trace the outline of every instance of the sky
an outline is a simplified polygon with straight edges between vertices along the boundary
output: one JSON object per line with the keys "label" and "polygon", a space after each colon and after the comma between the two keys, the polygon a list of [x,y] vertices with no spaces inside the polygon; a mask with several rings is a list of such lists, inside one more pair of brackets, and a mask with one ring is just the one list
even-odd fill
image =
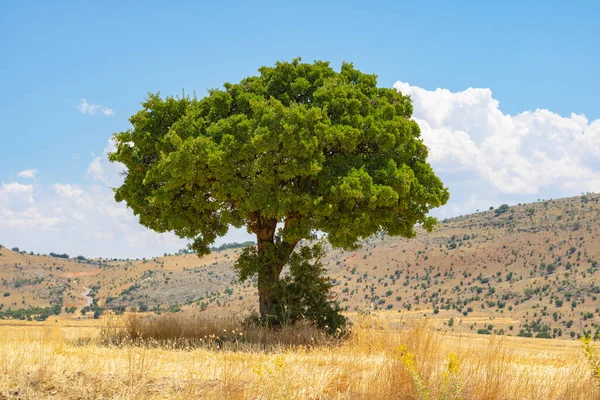
{"label": "sky", "polygon": [[[300,56],[304,61],[327,60],[337,69],[343,61],[353,62],[360,71],[377,74],[379,87],[394,87],[413,98],[415,120],[420,124],[424,142],[430,149],[430,163],[452,192],[450,202],[432,214],[442,218],[473,212],[506,203],[512,204],[600,191],[600,31],[598,2],[512,1],[501,2],[351,1],[258,2],[216,1],[140,2],[0,1],[0,206],[0,244],[41,253],[57,252],[92,257],[149,257],[177,251],[188,243],[170,234],[159,235],[140,226],[127,205],[114,203],[111,187],[119,186],[119,167],[106,161],[111,134],[130,128],[128,120],[149,92],[175,96],[183,91],[204,96],[209,89],[256,74],[258,67]],[[244,231],[230,230],[218,243],[251,239]]]}

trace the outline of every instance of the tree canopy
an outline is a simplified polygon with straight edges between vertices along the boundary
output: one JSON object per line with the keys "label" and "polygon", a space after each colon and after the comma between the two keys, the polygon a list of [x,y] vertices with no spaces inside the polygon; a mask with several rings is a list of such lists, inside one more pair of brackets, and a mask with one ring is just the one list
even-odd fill
{"label": "tree canopy", "polygon": [[125,164],[124,182],[115,192],[115,199],[126,203],[139,218],[141,224],[158,232],[170,231],[192,241],[191,249],[205,255],[216,238],[226,234],[230,226],[243,227],[257,236],[256,257],[271,252],[271,256],[254,261],[271,266],[257,267],[244,273],[258,272],[260,282],[277,280],[283,266],[300,240],[322,232],[334,247],[354,249],[358,240],[379,232],[393,236],[414,237],[416,223],[430,230],[436,222],[427,212],[448,202],[449,192],[427,162],[428,150],[421,140],[419,126],[411,117],[413,109],[410,98],[391,88],[378,88],[376,75],[362,73],[346,62],[338,73],[326,62],[303,63],[297,59],[259,68],[259,74],[234,83],[225,83],[223,89],[212,89],[204,98],[186,96],[162,98],[159,94],[150,94],[142,104],[142,109],[130,118],[132,128],[114,135],[116,148],[109,160]]}

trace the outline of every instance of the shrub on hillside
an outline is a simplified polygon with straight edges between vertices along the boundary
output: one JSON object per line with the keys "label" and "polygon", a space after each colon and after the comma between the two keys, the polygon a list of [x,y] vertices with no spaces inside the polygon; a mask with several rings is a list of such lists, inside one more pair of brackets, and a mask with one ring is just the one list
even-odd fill
{"label": "shrub on hillside", "polygon": [[495,210],[495,215],[498,216],[508,211],[509,209],[509,208],[508,204],[502,204],[499,208]]}

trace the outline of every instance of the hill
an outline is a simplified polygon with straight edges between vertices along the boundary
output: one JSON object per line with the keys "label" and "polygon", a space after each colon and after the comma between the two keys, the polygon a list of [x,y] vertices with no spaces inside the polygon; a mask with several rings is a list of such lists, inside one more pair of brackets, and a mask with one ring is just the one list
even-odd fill
{"label": "hill", "polygon": [[[584,332],[600,332],[600,276],[598,272],[600,259],[600,195],[586,195],[499,208],[442,221],[433,233],[420,232],[416,238],[409,240],[386,237],[368,238],[358,251],[348,252],[326,248],[325,264],[336,285],[335,292],[340,304],[349,313],[370,310],[383,312],[398,319],[398,323],[423,316],[436,319],[452,330],[540,337],[577,337]],[[254,310],[257,303],[256,284],[251,280],[240,283],[235,280],[233,264],[241,249],[233,247],[202,258],[190,254],[170,255],[144,260],[82,260],[33,255],[0,248],[1,312],[35,307],[79,307],[78,313],[87,303],[85,292],[100,307],[119,311],[128,308],[157,310],[189,308],[222,314],[245,314]]]}

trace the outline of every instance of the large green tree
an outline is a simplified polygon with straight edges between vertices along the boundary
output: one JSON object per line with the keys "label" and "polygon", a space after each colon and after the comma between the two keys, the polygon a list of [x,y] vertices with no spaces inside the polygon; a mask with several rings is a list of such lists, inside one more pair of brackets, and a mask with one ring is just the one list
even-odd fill
{"label": "large green tree", "polygon": [[449,193],[426,160],[428,152],[420,137],[419,125],[411,119],[412,105],[410,98],[393,89],[377,87],[376,75],[362,73],[346,62],[338,73],[326,62],[303,63],[297,59],[259,69],[259,75],[246,78],[236,84],[224,83],[224,89],[213,89],[202,99],[186,96],[161,98],[157,93],[148,96],[141,110],[130,118],[132,129],[113,135],[116,148],[108,158],[125,165],[124,182],[115,192],[115,199],[126,203],[139,218],[141,224],[158,232],[172,231],[180,237],[191,239],[191,248],[201,255],[206,254],[216,238],[226,234],[230,226],[243,227],[256,236],[257,246],[244,252],[237,264],[241,277],[258,274],[259,305],[262,317],[274,313],[278,301],[275,288],[280,281],[281,272],[300,240],[323,233],[334,247],[354,249],[358,240],[379,232],[393,236],[414,237],[416,223],[430,230],[436,222],[427,212],[448,202]]}

